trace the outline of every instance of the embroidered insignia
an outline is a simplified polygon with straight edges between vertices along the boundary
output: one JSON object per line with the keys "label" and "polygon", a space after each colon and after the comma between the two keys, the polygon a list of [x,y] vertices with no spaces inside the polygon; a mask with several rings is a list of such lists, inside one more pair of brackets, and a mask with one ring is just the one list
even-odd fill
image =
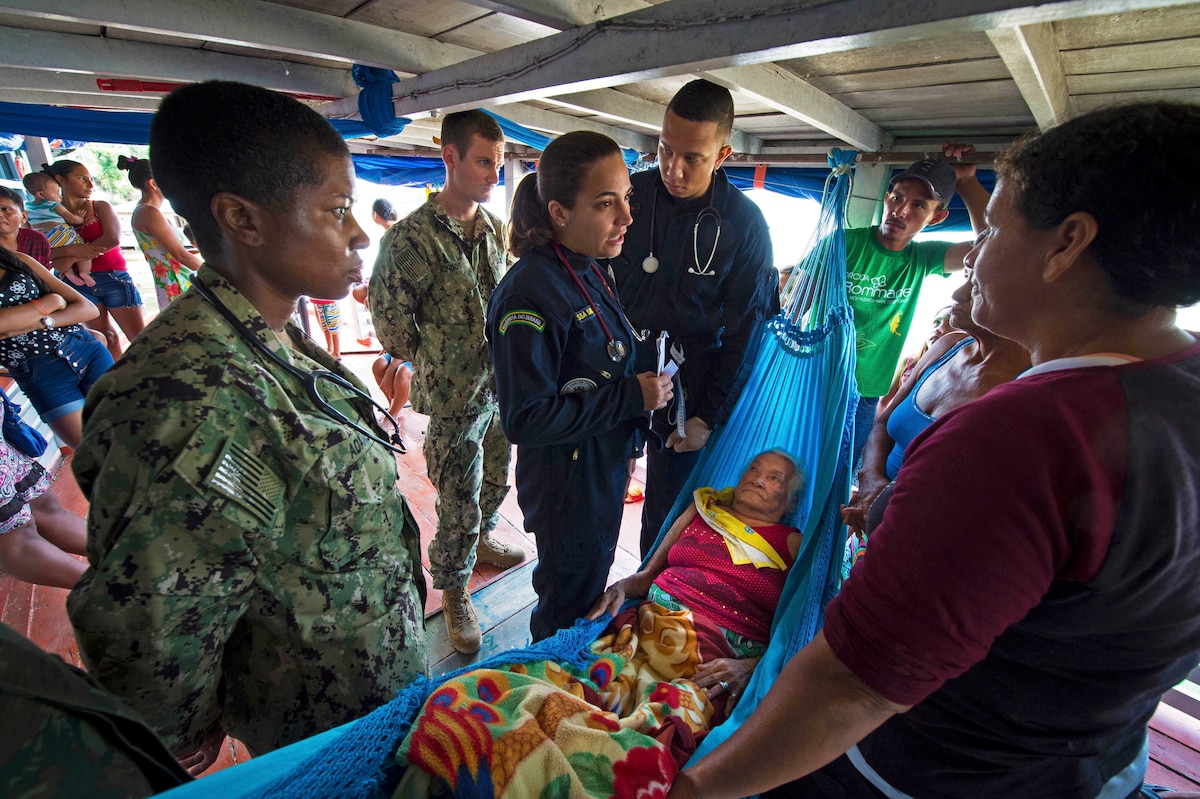
{"label": "embroidered insignia", "polygon": [[515,310],[506,314],[500,321],[498,328],[501,335],[506,334],[508,328],[513,325],[526,325],[532,328],[538,332],[543,332],[545,325],[545,321],[543,317],[533,311],[527,310]]}
{"label": "embroidered insignia", "polygon": [[391,254],[392,264],[399,272],[406,282],[416,285],[421,284],[430,274],[427,266],[411,246],[398,249],[393,249]]}
{"label": "embroidered insignia", "polygon": [[568,381],[560,390],[560,395],[565,395],[582,392],[593,391],[597,389],[597,383],[589,378],[579,377]]}
{"label": "embroidered insignia", "polygon": [[233,501],[257,518],[268,524],[272,523],[282,500],[285,488],[283,482],[255,455],[240,445],[231,440],[226,442],[207,481],[209,487]]}
{"label": "embroidered insignia", "polygon": [[594,310],[589,304],[575,313],[575,318],[577,322],[581,322],[590,317],[596,316]]}

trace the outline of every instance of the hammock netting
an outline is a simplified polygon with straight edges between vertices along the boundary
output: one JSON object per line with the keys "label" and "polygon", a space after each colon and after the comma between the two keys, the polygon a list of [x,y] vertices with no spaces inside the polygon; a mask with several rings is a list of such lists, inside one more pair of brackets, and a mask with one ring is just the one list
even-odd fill
{"label": "hammock netting", "polygon": [[734,485],[755,454],[778,447],[792,454],[806,477],[797,508],[785,521],[802,530],[803,544],[787,580],[772,624],[770,645],[730,718],[707,735],[691,762],[702,757],[730,735],[751,714],[791,656],[811,640],[821,627],[824,609],[837,590],[845,531],[839,512],[849,493],[854,409],[858,401],[854,379],[855,337],[852,313],[847,303],[844,223],[852,163],[858,152],[834,149],[828,158],[832,170],[823,199],[819,223],[807,252],[784,287],[781,313],[763,325],[746,360],[749,375],[726,423],[714,432],[668,519],[673,520],[683,511],[697,487]]}
{"label": "hammock netting", "polygon": [[[772,625],[771,641],[731,718],[708,734],[693,761],[727,738],[755,708],[792,655],[814,637],[821,624],[824,608],[836,590],[844,535],[839,510],[849,492],[849,454],[853,433],[855,335],[845,290],[844,212],[849,190],[849,170],[857,152],[834,149],[829,158],[831,169],[820,217],[809,251],[785,286],[781,314],[761,326],[746,360],[745,385],[727,423],[712,434],[670,519],[683,510],[696,487],[733,485],[754,456],[766,449],[781,448],[794,455],[806,476],[798,507],[785,521],[803,530],[804,542],[791,570]],[[403,775],[394,755],[427,698],[446,681],[471,670],[549,659],[583,667],[590,659],[589,646],[607,627],[607,617],[573,627],[525,649],[502,652],[452,673],[414,681],[391,702],[338,732],[290,746],[291,758],[272,759],[270,774],[258,774],[241,786],[262,799],[285,797],[387,797]]]}

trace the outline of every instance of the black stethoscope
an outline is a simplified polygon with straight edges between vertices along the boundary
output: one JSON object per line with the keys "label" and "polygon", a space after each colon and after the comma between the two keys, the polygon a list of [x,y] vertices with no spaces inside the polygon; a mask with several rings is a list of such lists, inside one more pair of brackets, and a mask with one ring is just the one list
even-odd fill
{"label": "black stethoscope", "polygon": [[[590,306],[602,329],[608,341],[605,349],[612,361],[619,362],[625,358],[628,353],[623,342],[613,336],[598,307],[565,256],[558,242],[553,240],[552,246],[559,259]],[[614,302],[619,304],[614,292],[593,260],[589,262],[592,270],[597,276]]]}
{"label": "black stethoscope", "polygon": [[[318,410],[334,421],[348,426],[364,436],[386,447],[393,452],[404,455],[407,451],[400,439],[399,424],[387,409],[352,383],[336,373],[323,369],[317,369],[307,372],[286,361],[250,332],[224,303],[212,293],[196,274],[192,276],[191,286],[221,314],[242,339],[258,351],[264,354],[280,367],[303,382],[307,394]],[[318,384],[322,379],[365,400],[381,411],[395,431],[391,440],[382,438],[363,426],[345,416],[321,396]]]}
{"label": "black stethoscope", "polygon": [[[722,221],[720,214],[712,203],[715,186],[715,179],[710,185],[708,204],[697,216],[693,228],[693,249],[694,265],[688,267],[687,273],[700,276],[713,276],[717,273],[711,269],[720,238]],[[705,264],[701,267],[699,261],[698,236],[702,221],[707,218],[711,218],[715,226],[715,233],[713,242]],[[658,192],[658,184],[655,184],[655,196],[652,201],[650,229],[651,252],[642,262],[642,269],[649,274],[655,273],[660,265],[660,261],[653,253],[653,244],[655,233],[655,223]]]}

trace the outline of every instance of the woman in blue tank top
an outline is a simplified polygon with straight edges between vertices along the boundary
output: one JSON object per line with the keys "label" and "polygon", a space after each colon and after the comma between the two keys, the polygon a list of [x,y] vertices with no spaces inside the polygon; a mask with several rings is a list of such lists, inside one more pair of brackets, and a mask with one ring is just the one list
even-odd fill
{"label": "woman in blue tank top", "polygon": [[843,519],[853,532],[861,535],[869,531],[868,516],[872,504],[897,476],[908,444],[936,419],[947,412],[982,396],[995,386],[1008,381],[1030,366],[1030,354],[1018,344],[999,337],[978,326],[971,318],[972,301],[969,274],[967,281],[954,292],[950,316],[950,325],[966,334],[962,337],[949,334],[938,339],[916,365],[911,379],[901,386],[892,401],[876,418],[863,454],[862,468],[858,473],[858,489],[850,504],[842,509]]}

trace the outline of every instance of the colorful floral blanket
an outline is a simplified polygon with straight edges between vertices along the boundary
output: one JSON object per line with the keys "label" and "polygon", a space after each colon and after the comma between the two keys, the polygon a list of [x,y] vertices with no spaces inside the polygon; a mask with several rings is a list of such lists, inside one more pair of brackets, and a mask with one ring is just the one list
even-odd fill
{"label": "colorful floral blanket", "polygon": [[686,611],[673,611],[647,600],[622,612],[592,646],[596,659],[586,670],[543,661],[468,672],[443,684],[429,697],[398,751],[399,763],[409,766],[395,797],[438,795],[441,791],[457,797],[664,797],[675,775],[710,727],[724,718],[724,696],[712,701],[690,679],[700,661],[734,656],[719,629]]}

